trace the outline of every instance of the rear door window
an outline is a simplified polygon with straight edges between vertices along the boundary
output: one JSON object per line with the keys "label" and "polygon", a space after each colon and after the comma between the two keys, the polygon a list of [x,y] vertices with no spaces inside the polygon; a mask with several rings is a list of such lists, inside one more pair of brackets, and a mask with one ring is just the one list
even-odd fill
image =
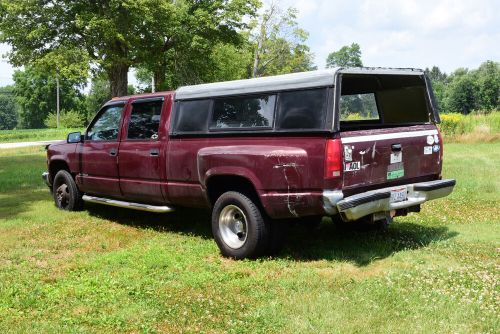
{"label": "rear door window", "polygon": [[210,125],[210,129],[231,129],[254,128],[271,128],[273,124],[276,95],[267,95],[269,96],[245,97],[238,97],[218,99],[214,100],[214,108]]}
{"label": "rear door window", "polygon": [[137,101],[132,103],[132,107],[128,130],[127,139],[138,140],[157,139],[163,102],[162,100],[158,100],[154,101],[143,101],[145,102]]}
{"label": "rear door window", "polygon": [[293,91],[281,93],[279,98],[278,117],[276,129],[280,130],[297,129],[323,129],[325,125],[327,102],[327,91],[326,87],[321,89],[316,89],[297,91]]}

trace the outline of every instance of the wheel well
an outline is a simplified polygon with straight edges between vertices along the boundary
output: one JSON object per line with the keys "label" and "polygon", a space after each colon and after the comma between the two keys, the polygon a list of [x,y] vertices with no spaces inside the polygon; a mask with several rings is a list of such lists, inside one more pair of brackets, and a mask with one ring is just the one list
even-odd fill
{"label": "wheel well", "polygon": [[228,191],[236,191],[244,194],[249,197],[257,203],[255,204],[261,205],[260,199],[256,190],[254,186],[251,181],[244,177],[239,176],[227,175],[222,175],[220,176],[214,176],[209,178],[207,182],[207,192],[211,205],[213,206],[219,197],[224,193]]}
{"label": "wheel well", "polygon": [[58,171],[63,170],[70,172],[70,170],[68,164],[64,161],[60,160],[50,161],[49,170],[50,175],[52,182],[54,179],[54,178]]}

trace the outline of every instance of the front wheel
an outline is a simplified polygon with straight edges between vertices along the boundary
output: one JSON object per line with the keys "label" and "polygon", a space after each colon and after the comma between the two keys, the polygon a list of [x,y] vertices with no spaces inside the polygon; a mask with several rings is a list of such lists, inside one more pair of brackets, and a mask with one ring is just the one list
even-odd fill
{"label": "front wheel", "polygon": [[249,198],[243,194],[238,192],[229,191],[221,195],[215,203],[212,214],[212,231],[216,242],[222,254],[235,259],[252,258],[262,255],[267,249],[269,234],[269,226],[257,205]]}
{"label": "front wheel", "polygon": [[61,209],[71,211],[75,211],[79,210],[83,207],[83,203],[82,196],[72,176],[68,171],[64,170],[60,170],[54,178],[53,186],[52,190],[56,206]]}

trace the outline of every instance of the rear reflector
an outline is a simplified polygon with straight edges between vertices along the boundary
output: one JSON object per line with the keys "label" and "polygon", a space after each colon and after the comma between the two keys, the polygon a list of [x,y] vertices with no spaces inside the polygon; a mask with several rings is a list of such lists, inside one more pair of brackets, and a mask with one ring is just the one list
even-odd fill
{"label": "rear reflector", "polygon": [[340,139],[331,139],[327,141],[325,153],[325,178],[337,178],[341,176],[342,166],[341,143]]}
{"label": "rear reflector", "polygon": [[438,128],[438,135],[439,141],[438,145],[440,145],[439,154],[439,160],[442,161],[443,155],[443,141],[441,132]]}

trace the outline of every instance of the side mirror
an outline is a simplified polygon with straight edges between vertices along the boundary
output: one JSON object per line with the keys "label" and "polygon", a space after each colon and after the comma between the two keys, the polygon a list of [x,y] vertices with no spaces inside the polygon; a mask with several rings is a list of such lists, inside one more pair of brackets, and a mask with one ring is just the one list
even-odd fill
{"label": "side mirror", "polygon": [[67,137],[67,143],[77,143],[82,142],[82,136],[81,132],[71,132],[73,133],[69,133]]}

